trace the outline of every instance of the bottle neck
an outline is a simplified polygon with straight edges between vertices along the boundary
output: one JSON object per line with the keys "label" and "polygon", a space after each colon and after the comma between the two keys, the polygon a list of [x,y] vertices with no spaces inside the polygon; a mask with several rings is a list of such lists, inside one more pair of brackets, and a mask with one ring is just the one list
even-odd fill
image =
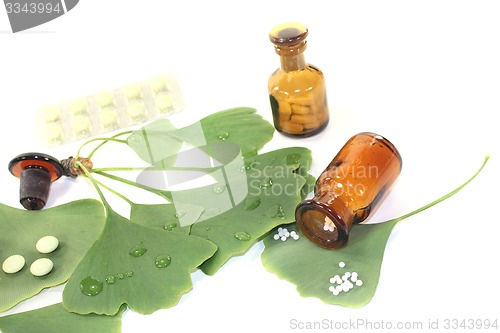
{"label": "bottle neck", "polygon": [[281,45],[275,45],[275,51],[280,57],[281,64],[281,68],[285,71],[294,71],[303,69],[307,67],[307,64],[305,60],[304,53],[307,45],[305,40],[301,44],[287,46]]}
{"label": "bottle neck", "polygon": [[304,69],[307,65],[306,61],[303,53],[295,55],[282,56],[280,57],[281,67],[284,71],[295,71]]}

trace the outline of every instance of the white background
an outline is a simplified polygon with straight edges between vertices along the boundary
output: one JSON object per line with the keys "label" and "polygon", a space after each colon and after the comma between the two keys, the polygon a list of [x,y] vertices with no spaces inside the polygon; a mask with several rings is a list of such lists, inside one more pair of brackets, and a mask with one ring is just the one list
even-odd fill
{"label": "white background", "polygon": [[[403,157],[403,171],[395,187],[369,222],[377,222],[401,215],[437,198],[459,185],[475,172],[486,154],[493,155],[482,174],[460,193],[447,201],[403,222],[395,228],[387,247],[378,288],[373,300],[363,308],[354,310],[325,304],[316,299],[301,299],[293,286],[265,270],[260,262],[261,242],[245,255],[231,260],[213,277],[193,272],[194,287],[176,307],[143,316],[127,311],[123,318],[123,332],[267,331],[281,332],[300,331],[289,326],[292,319],[304,322],[326,320],[343,321],[366,319],[375,322],[422,321],[426,327],[429,319],[437,319],[500,318],[498,274],[499,237],[499,146],[496,115],[500,110],[500,1],[284,1],[250,2],[224,1],[82,0],[72,11],[56,20],[22,33],[12,34],[5,11],[0,9],[0,166],[1,202],[18,208],[18,180],[6,170],[10,159],[21,152],[42,150],[33,133],[33,113],[40,106],[90,94],[169,71],[178,76],[186,105],[183,111],[170,118],[177,125],[186,125],[211,113],[236,106],[254,106],[262,116],[271,121],[266,79],[280,63],[266,34],[273,26],[288,21],[298,21],[308,25],[310,33],[306,59],[324,71],[332,122],[323,133],[309,139],[293,140],[277,135],[263,150],[299,145],[312,149],[314,161],[312,172],[317,177],[349,137],[361,131],[377,132],[392,141]],[[77,181],[61,180],[53,184],[50,207],[78,198],[97,197],[91,186],[84,178]],[[63,286],[45,291],[2,315],[20,312],[61,301]],[[75,155],[79,142],[44,151],[59,158]],[[121,151],[111,151],[94,159],[97,165],[111,165],[109,156],[117,157]]]}

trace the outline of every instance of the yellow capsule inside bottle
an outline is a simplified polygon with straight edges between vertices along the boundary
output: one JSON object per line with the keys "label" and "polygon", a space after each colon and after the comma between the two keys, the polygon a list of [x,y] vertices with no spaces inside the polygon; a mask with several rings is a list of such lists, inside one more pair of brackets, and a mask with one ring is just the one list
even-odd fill
{"label": "yellow capsule inside bottle", "polygon": [[317,179],[313,198],[302,202],[296,208],[295,216],[298,227],[307,238],[318,246],[329,249],[337,249],[346,244],[352,224],[364,221],[374,209],[376,209],[401,172],[402,160],[398,151],[392,143],[385,138],[375,133],[364,132],[351,137]]}

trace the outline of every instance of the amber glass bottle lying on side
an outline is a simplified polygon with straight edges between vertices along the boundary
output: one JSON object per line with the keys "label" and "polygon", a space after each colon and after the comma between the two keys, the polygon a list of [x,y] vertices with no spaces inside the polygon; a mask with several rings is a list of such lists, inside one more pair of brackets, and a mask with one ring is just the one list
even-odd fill
{"label": "amber glass bottle lying on side", "polygon": [[347,241],[352,224],[362,222],[379,205],[381,200],[400,174],[402,165],[401,157],[394,145],[382,136],[372,133],[360,133],[350,138],[319,177],[316,183],[314,197],[299,204],[296,209],[296,218],[297,224],[302,233],[310,240],[321,247],[329,249],[336,249],[343,246]]}

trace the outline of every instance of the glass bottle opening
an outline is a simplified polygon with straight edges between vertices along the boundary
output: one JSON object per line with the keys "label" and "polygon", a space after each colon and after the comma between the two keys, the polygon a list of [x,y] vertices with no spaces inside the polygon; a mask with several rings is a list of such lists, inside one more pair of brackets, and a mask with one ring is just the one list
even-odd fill
{"label": "glass bottle opening", "polygon": [[297,206],[295,216],[297,224],[301,232],[312,242],[326,249],[336,249],[342,247],[346,242],[348,238],[348,227],[344,220],[327,206],[320,202],[312,200],[306,200]]}

